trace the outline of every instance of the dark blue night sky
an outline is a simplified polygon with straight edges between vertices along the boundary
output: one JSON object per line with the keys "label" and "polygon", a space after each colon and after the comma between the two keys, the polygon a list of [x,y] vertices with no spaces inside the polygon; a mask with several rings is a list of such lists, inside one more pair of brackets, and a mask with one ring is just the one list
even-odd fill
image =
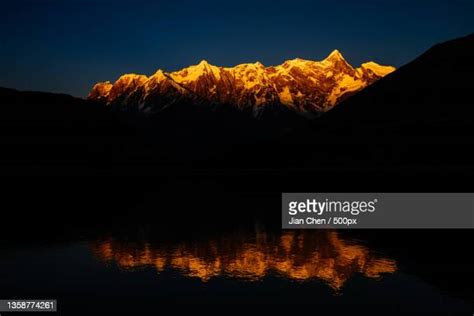
{"label": "dark blue night sky", "polygon": [[273,65],[297,57],[315,60],[322,59],[334,49],[339,49],[350,63],[357,67],[363,61],[373,60],[379,63],[399,66],[413,59],[435,43],[470,34],[474,29],[474,1],[377,1],[373,0],[345,1],[258,0],[230,1],[185,0],[147,1],[12,0],[9,4],[3,1],[0,13],[0,86],[29,90],[53,91],[85,96],[94,82],[106,80],[114,81],[120,74],[135,72],[149,75],[159,68],[171,71],[196,63],[203,59],[220,66],[231,66],[239,63],[259,61],[266,65]]}

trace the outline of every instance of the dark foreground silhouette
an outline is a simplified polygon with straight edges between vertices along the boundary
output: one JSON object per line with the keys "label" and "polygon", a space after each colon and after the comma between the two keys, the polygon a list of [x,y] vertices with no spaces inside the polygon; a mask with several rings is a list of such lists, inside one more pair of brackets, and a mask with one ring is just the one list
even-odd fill
{"label": "dark foreground silhouette", "polygon": [[206,107],[178,106],[169,108],[152,117],[131,113],[116,113],[97,104],[63,95],[34,92],[22,92],[6,89],[0,89],[0,101],[2,105],[1,144],[4,153],[0,159],[0,172],[6,175],[61,174],[78,175],[149,175],[178,174],[191,175],[199,172],[209,174],[228,174],[254,173],[261,176],[266,173],[291,175],[317,173],[320,178],[327,172],[333,172],[373,174],[383,172],[409,175],[414,172],[431,172],[461,175],[472,172],[472,146],[474,132],[472,98],[469,90],[473,71],[474,35],[435,45],[423,55],[344,102],[320,118],[304,118],[290,111],[276,108],[255,119],[248,113],[224,107],[210,110]]}
{"label": "dark foreground silhouette", "polygon": [[[369,314],[372,308],[377,315],[405,311],[421,313],[465,311],[472,299],[472,259],[466,242],[472,235],[470,231],[429,230],[357,231],[343,232],[349,240],[363,240],[370,249],[396,261],[400,274],[383,287],[351,288],[358,295],[328,298],[334,305],[315,300],[314,284],[279,283],[271,278],[253,287],[248,284],[230,285],[221,280],[216,283],[215,290],[194,296],[185,290],[205,288],[172,278],[166,289],[152,285],[157,272],[129,275],[93,261],[81,246],[83,242],[94,243],[111,236],[118,245],[139,245],[125,250],[125,258],[137,256],[141,246],[156,243],[194,245],[196,240],[213,241],[234,230],[251,230],[257,221],[279,236],[281,192],[399,192],[442,191],[473,192],[474,186],[472,100],[468,89],[473,71],[473,35],[436,46],[412,62],[341,104],[323,117],[309,120],[291,112],[271,111],[256,121],[246,113],[225,109],[207,110],[200,107],[170,108],[153,118],[114,112],[97,104],[63,95],[1,89],[0,159],[2,218],[0,237],[5,258],[2,279],[10,282],[2,291],[2,297],[58,297],[64,312],[83,314],[99,308],[101,314],[156,311],[156,290],[164,291],[160,299],[165,303],[287,303],[281,297],[303,298],[318,305],[310,308],[333,314],[352,312],[357,309]],[[366,302],[352,298],[368,292],[388,295],[389,303],[376,305],[370,296]],[[417,298],[401,302],[420,283],[425,291],[413,293]],[[31,280],[43,280],[46,275],[49,282],[36,283]]]}

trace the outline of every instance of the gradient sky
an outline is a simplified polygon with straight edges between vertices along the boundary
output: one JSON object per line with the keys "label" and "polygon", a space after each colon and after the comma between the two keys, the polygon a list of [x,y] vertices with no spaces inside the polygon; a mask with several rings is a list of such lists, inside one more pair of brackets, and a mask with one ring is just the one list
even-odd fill
{"label": "gradient sky", "polygon": [[348,0],[344,1],[260,0],[221,1],[213,0],[122,1],[60,0],[11,0],[2,2],[0,13],[0,86],[28,90],[61,92],[84,97],[95,82],[108,80],[115,81],[122,73],[152,74],[159,68],[170,72],[205,59],[218,66],[231,66],[239,63],[259,61],[266,65],[274,65],[296,57],[314,60],[324,59],[333,49],[338,48],[354,67],[367,60],[398,66],[408,62],[436,43],[469,34],[474,31],[474,0],[430,1],[404,1]]}

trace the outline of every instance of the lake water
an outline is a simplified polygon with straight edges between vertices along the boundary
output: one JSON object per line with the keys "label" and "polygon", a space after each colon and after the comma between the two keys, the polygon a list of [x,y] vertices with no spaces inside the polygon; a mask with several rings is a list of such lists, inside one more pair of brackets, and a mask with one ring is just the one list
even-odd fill
{"label": "lake water", "polygon": [[[168,234],[163,225],[154,226],[149,224],[124,226],[120,229],[106,229],[77,240],[47,241],[15,245],[3,242],[0,254],[0,298],[57,298],[60,314],[139,314],[152,311],[157,313],[163,305],[219,303],[238,304],[265,304],[267,310],[278,310],[281,304],[295,304],[337,314],[360,310],[369,310],[386,314],[390,312],[441,313],[458,312],[468,314],[472,312],[472,293],[470,284],[460,287],[459,275],[472,275],[470,263],[455,259],[434,261],[423,253],[414,261],[404,250],[405,246],[382,233],[356,234],[351,232],[302,230],[296,231],[267,228],[261,223],[210,233]],[[434,257],[445,255],[441,249]],[[423,264],[416,263],[420,257]]]}
{"label": "lake water", "polygon": [[[297,311],[332,315],[408,313],[415,314],[453,314],[472,315],[473,307],[471,230],[349,230],[341,231],[281,230],[281,192],[302,191],[300,187],[283,187],[284,183],[301,184],[300,177],[260,182],[258,176],[244,186],[232,176],[226,181],[217,182],[215,178],[193,180],[138,179],[134,178],[80,181],[56,179],[53,184],[31,178],[11,180],[2,198],[5,212],[0,229],[0,299],[57,299],[59,315],[122,315],[161,314],[164,306],[192,306],[192,312],[249,313],[249,306],[262,308],[262,312],[280,314]],[[212,307],[213,303],[222,303],[232,307]],[[258,191],[275,185],[274,191]]]}

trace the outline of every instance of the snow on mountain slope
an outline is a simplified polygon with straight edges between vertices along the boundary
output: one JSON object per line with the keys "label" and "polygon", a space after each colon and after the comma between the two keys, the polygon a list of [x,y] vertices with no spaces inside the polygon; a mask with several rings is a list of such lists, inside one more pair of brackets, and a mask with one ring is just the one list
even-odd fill
{"label": "snow on mountain slope", "polygon": [[359,68],[353,68],[344,58],[338,50],[334,50],[328,57],[321,61],[311,61],[298,58],[286,61],[281,65],[266,67],[259,62],[242,64],[231,67],[220,67],[212,65],[204,60],[198,64],[170,73],[159,70],[152,76],[130,74],[122,76],[113,84],[106,82],[95,84],[88,98],[126,109],[132,108],[146,112],[154,112],[177,103],[206,103],[214,105],[230,105],[242,109],[251,109],[256,115],[267,106],[279,105],[300,112],[319,112],[328,110],[348,96],[362,89],[368,85],[394,71],[394,67],[380,65],[374,62],[363,63]]}

